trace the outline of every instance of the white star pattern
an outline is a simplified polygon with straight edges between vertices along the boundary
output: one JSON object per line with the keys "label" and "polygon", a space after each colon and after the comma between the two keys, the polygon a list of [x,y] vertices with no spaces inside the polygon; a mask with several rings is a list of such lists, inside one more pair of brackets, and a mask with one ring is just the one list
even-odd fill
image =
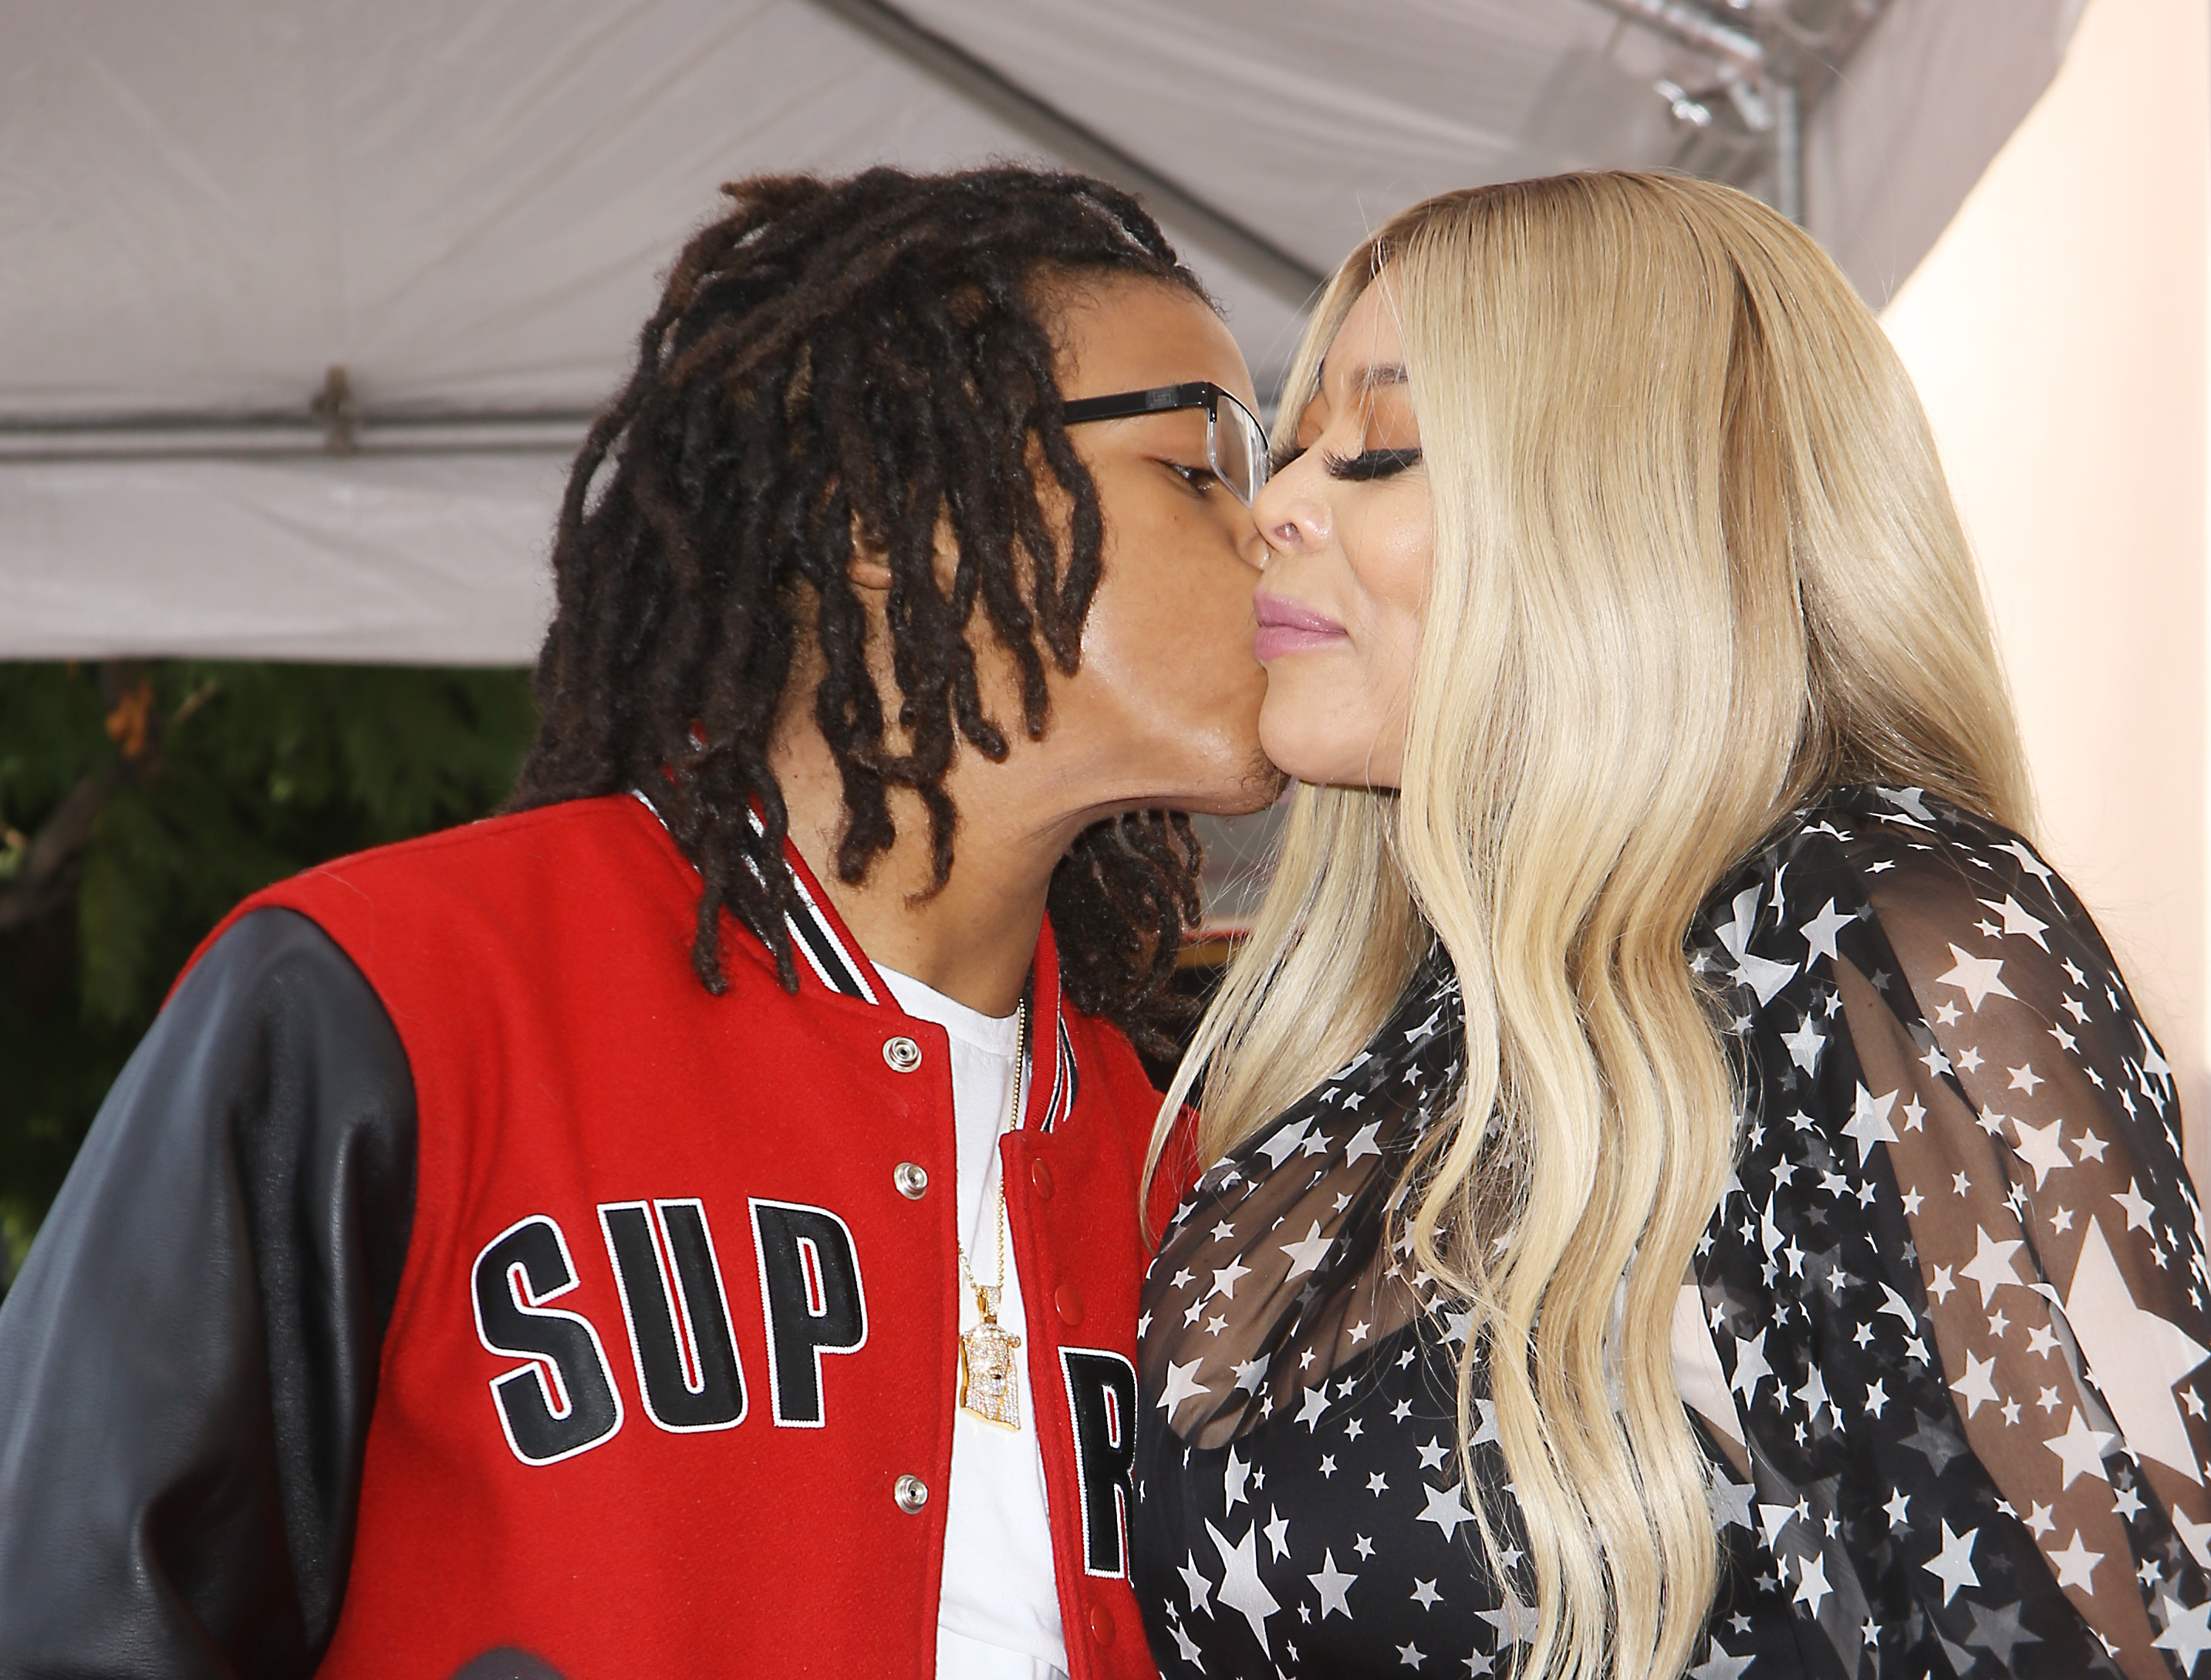
{"label": "white star pattern", "polygon": [[1876,1098],[1862,1083],[1856,1086],[1856,1100],[1851,1121],[1842,1127],[1843,1134],[1858,1143],[1858,1164],[1863,1169],[1875,1144],[1899,1142],[1898,1135],[1891,1127],[1888,1117],[1895,1103],[1897,1094],[1894,1091]]}
{"label": "white star pattern", "polygon": [[2131,1450],[2177,1469],[2200,1484],[2203,1478],[2187,1427],[2174,1400],[2174,1387],[2211,1355],[2169,1320],[2140,1308],[2114,1259],[2100,1224],[2093,1224],[2084,1236],[2066,1305],[2066,1316],[2078,1343],[2105,1380],[2103,1385],[2107,1402]]}
{"label": "white star pattern", "polygon": [[1970,1419],[1983,1403],[1996,1403],[2000,1398],[1990,1380],[1995,1361],[1981,1360],[1969,1351],[1965,1356],[1968,1369],[1966,1376],[1952,1383],[1953,1393],[1966,1404],[1966,1414]]}
{"label": "white star pattern", "polygon": [[2093,1571],[2095,1565],[2102,1561],[2104,1554],[2089,1550],[2082,1544],[2081,1535],[2076,1532],[2067,1547],[2062,1550],[2048,1551],[2046,1555],[2056,1568],[2057,1584],[2062,1587],[2075,1587],[2085,1592],[2093,1592]]}
{"label": "white star pattern", "polygon": [[1984,1227],[1978,1230],[1976,1251],[1971,1260],[1959,1268],[1959,1275],[1979,1285],[1982,1304],[1985,1308],[1998,1286],[2020,1284],[2014,1257],[2024,1245],[2023,1239],[1996,1240]]}
{"label": "white star pattern", "polygon": [[1818,1616],[1820,1604],[1832,1592],[1825,1574],[1824,1559],[1816,1556],[1804,1562],[1801,1568],[1799,1583],[1795,1596],[1795,1602],[1805,1604],[1814,1617]]}
{"label": "white star pattern", "polygon": [[[2179,1158],[2174,1079],[2076,902],[2030,851],[1918,789],[1838,794],[1743,863],[1697,922],[1689,952],[1742,1054],[1742,1137],[1675,1314],[1679,1391],[1711,1425],[1707,1501],[1727,1557],[1720,1599],[1686,1671],[1696,1680],[1796,1680],[1801,1672],[1978,1671],[2070,1679],[2123,1651],[2131,1672],[2151,1638],[2184,1665],[2211,1649],[2211,1490],[2201,1477],[2211,1436],[2211,1278]],[[1346,1671],[1502,1675],[1536,1628],[1475,1311],[1412,1254],[1401,1169],[1425,1130],[1449,1115],[1465,1048],[1448,960],[1435,951],[1366,1051],[1189,1187],[1144,1292],[1132,1573],[1166,1680]],[[1471,1465],[1458,1464],[1457,1370],[1470,1357]],[[1484,1560],[1476,1502],[1493,1525],[1497,1556]]]}
{"label": "white star pattern", "polygon": [[1730,1391],[1742,1396],[1747,1400],[1754,1399],[1757,1384],[1774,1374],[1765,1356],[1764,1347],[1766,1331],[1761,1330],[1754,1339],[1735,1341],[1735,1369],[1729,1384]]}
{"label": "white star pattern", "polygon": [[2170,1512],[2176,1529],[2186,1547],[2199,1564],[2211,1570],[2211,1520],[2199,1523],[2190,1520],[2185,1512],[2176,1507]]}
{"label": "white star pattern", "polygon": [[2050,949],[2043,936],[2050,924],[2034,917],[2008,893],[2001,903],[1981,899],[1984,907],[2002,916],[2002,934],[2007,937],[2016,936],[2027,938],[2046,952]]}
{"label": "white star pattern", "polygon": [[1336,1568],[1330,1549],[1324,1552],[1323,1571],[1308,1578],[1320,1596],[1323,1620],[1330,1613],[1340,1613],[1348,1619],[1352,1616],[1348,1601],[1348,1591],[1357,1580],[1356,1574],[1341,1572]]}
{"label": "white star pattern", "polygon": [[1965,993],[1970,1007],[1977,1012],[1990,994],[2008,998],[2014,995],[2001,980],[2002,959],[1976,958],[1953,942],[1948,948],[1956,963],[1947,973],[1937,977],[1937,983],[1952,986]]}
{"label": "white star pattern", "polygon": [[2152,1641],[2154,1647],[2173,1652],[2184,1673],[2191,1673],[2199,1657],[2211,1647],[2211,1598],[2192,1608],[2184,1607],[2168,1593],[2161,1598],[2161,1607],[2167,1623],[2166,1629]]}
{"label": "white star pattern", "polygon": [[2110,1433],[2092,1429],[2078,1406],[2072,1409],[2068,1427],[2063,1435],[2048,1439],[2044,1444],[2060,1459],[2063,1487],[2069,1488],[2076,1478],[2086,1474],[2105,1477],[2101,1453],[2117,1438]]}
{"label": "white star pattern", "polygon": [[1715,1640],[1710,1658],[1689,1671],[1690,1680],[1741,1680],[1752,1664],[1754,1659],[1748,1654],[1740,1657],[1732,1656]]}
{"label": "white star pattern", "polygon": [[1426,1506],[1419,1520],[1435,1523],[1447,1539],[1454,1536],[1458,1524],[1473,1521],[1473,1514],[1464,1502],[1461,1484],[1453,1484],[1447,1489],[1425,1488]]}
{"label": "white star pattern", "polygon": [[1836,934],[1853,925],[1856,916],[1838,911],[1835,902],[1831,897],[1819,913],[1801,929],[1813,957],[1822,957],[1832,962],[1837,958]]}
{"label": "white star pattern", "polygon": [[2153,1208],[2147,1200],[2141,1196],[2135,1182],[2130,1178],[2127,1191],[2113,1198],[2127,1214],[2127,1227],[2129,1231],[2137,1229],[2151,1230],[2150,1217]]}
{"label": "white star pattern", "polygon": [[1947,1521],[1941,1523],[1941,1547],[1935,1558],[1921,1566],[1943,1583],[1943,1603],[1947,1605],[1960,1586],[1980,1585],[1971,1559],[1978,1530],[1970,1527],[1961,1534],[1953,1534]]}
{"label": "white star pattern", "polygon": [[1319,1220],[1314,1219],[1305,1238],[1294,1242],[1285,1242],[1280,1245],[1282,1252],[1293,1262],[1285,1280],[1292,1280],[1318,1268],[1336,1242],[1334,1237],[1322,1237]]}
{"label": "white star pattern", "polygon": [[1303,1400],[1295,1421],[1311,1430],[1317,1429],[1318,1421],[1325,1412],[1328,1402],[1325,1388],[1308,1388],[1304,1391]]}
{"label": "white star pattern", "polygon": [[1231,1543],[1208,1522],[1206,1530],[1220,1555],[1227,1574],[1215,1594],[1221,1607],[1243,1614],[1263,1650],[1270,1650],[1264,1620],[1279,1611],[1280,1606],[1260,1580],[1256,1550],[1258,1532],[1256,1522],[1238,1542]]}
{"label": "white star pattern", "polygon": [[1233,1261],[1230,1266],[1215,1271],[1213,1289],[1206,1299],[1221,1296],[1233,1300],[1235,1283],[1250,1274],[1250,1269],[1244,1266],[1239,1262]]}
{"label": "white star pattern", "polygon": [[2053,1120],[2044,1126],[2037,1128],[2022,1121],[2014,1122],[2018,1139],[2016,1153],[2035,1173],[2035,1190],[2041,1191],[2050,1171],[2070,1168],[2074,1163],[2063,1152],[2063,1120]]}
{"label": "white star pattern", "polygon": [[1196,1380],[1196,1374],[1202,1363],[1202,1360],[1193,1360],[1183,1365],[1170,1365],[1166,1382],[1157,1403],[1160,1410],[1172,1415],[1184,1401],[1206,1395],[1208,1392],[1204,1385]]}
{"label": "white star pattern", "polygon": [[1795,1032],[1781,1035],[1781,1041],[1799,1068],[1808,1074],[1816,1073],[1820,1053],[1825,1044],[1825,1039],[1812,1017],[1807,1014]]}
{"label": "white star pattern", "polygon": [[1195,1560],[1193,1556],[1178,1569],[1194,1609],[1203,1609],[1209,1601],[1210,1580],[1195,1568]]}

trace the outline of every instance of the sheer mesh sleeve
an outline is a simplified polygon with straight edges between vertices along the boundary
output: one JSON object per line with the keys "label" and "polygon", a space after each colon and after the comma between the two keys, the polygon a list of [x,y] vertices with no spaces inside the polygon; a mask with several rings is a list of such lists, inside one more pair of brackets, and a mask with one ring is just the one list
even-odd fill
{"label": "sheer mesh sleeve", "polygon": [[1706,1419],[1747,1453],[1754,1488],[1732,1516],[1760,1532],[1779,1586],[1855,1673],[1854,1642],[1902,1651],[1938,1642],[1956,1672],[2188,1674],[2211,1644],[2211,1499],[2203,1361],[2211,1355],[2207,1272],[2172,1078],[2090,918],[2063,884],[2023,843],[1913,792],[1870,790],[1838,798],[1757,862],[1705,927],[1698,962],[1734,979],[1754,1099],[1745,1152],[1699,1261],[1699,1299],[1735,1416]]}

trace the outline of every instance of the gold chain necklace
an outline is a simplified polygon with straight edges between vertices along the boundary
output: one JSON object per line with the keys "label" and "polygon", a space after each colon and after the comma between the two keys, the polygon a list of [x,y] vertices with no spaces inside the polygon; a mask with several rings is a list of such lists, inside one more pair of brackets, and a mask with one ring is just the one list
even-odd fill
{"label": "gold chain necklace", "polygon": [[1019,1365],[1014,1356],[1022,1343],[1001,1326],[996,1316],[1006,1281],[1008,1218],[1003,1168],[997,1145],[1008,1126],[1018,1122],[1023,1093],[1026,1036],[1026,1000],[1017,1006],[1012,1092],[1007,1114],[993,1139],[992,1163],[998,1167],[996,1221],[997,1271],[996,1284],[986,1288],[976,1278],[963,1247],[954,1240],[962,1276],[975,1295],[981,1322],[960,1336],[959,1408],[988,1423],[1019,1432]]}

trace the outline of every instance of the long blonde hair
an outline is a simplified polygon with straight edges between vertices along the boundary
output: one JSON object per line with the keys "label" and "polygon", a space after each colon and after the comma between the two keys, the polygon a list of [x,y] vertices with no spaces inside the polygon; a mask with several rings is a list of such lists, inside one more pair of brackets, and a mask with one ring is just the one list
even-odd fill
{"label": "long blonde hair", "polygon": [[1279,430],[1291,432],[1336,330],[1370,283],[1390,288],[1432,489],[1434,544],[1399,793],[1299,787],[1267,897],[1164,1106],[1153,1157],[1202,1070],[1199,1159],[1215,1160],[1354,1055],[1388,1016],[1433,928],[1461,982],[1468,1056],[1459,1107],[1414,1158],[1416,1255],[1476,1310],[1460,1375],[1460,1459],[1470,1472],[1469,1375],[1480,1346],[1537,1592],[1530,1673],[1677,1677],[1691,1658],[1717,1585],[1718,1551],[1669,1351],[1675,1299],[1734,1158],[1741,1092],[1708,996],[1684,959],[1687,931],[1703,899],[1786,813],[1827,787],[1864,780],[1919,787],[2025,831],[2027,778],[1977,574],[1915,392],[1874,317],[1809,237],[1744,194],[1692,178],[1594,172],[1451,193],[1401,214],[1343,264],[1325,293],[1290,378]]}

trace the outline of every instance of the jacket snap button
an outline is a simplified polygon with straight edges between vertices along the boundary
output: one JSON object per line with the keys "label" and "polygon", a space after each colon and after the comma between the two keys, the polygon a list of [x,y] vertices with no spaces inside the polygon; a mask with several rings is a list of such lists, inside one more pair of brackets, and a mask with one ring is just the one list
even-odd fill
{"label": "jacket snap button", "polygon": [[1103,1606],[1094,1606],[1089,1611],[1087,1623],[1092,1638],[1101,1647],[1111,1647],[1114,1640],[1114,1625],[1110,1615]]}
{"label": "jacket snap button", "polygon": [[909,1514],[918,1514],[927,1503],[930,1490],[921,1479],[909,1473],[898,1478],[894,1490],[894,1500],[900,1509]]}
{"label": "jacket snap button", "polygon": [[922,1051],[918,1043],[910,1037],[900,1036],[890,1038],[884,1044],[882,1054],[887,1065],[894,1072],[904,1073],[914,1071],[922,1062]]}
{"label": "jacket snap button", "polygon": [[1056,1291],[1054,1299],[1057,1309],[1062,1320],[1070,1326],[1081,1324],[1083,1314],[1082,1303],[1079,1294],[1072,1285],[1062,1284]]}
{"label": "jacket snap button", "polygon": [[1034,1192],[1039,1199],[1049,1200],[1053,1194],[1055,1186],[1052,1174],[1045,1160],[1038,1159],[1032,1163],[1030,1176]]}
{"label": "jacket snap button", "polygon": [[896,1187],[902,1194],[911,1200],[919,1200],[924,1195],[929,1180],[927,1171],[918,1164],[911,1162],[901,1162],[894,1169],[893,1177]]}

